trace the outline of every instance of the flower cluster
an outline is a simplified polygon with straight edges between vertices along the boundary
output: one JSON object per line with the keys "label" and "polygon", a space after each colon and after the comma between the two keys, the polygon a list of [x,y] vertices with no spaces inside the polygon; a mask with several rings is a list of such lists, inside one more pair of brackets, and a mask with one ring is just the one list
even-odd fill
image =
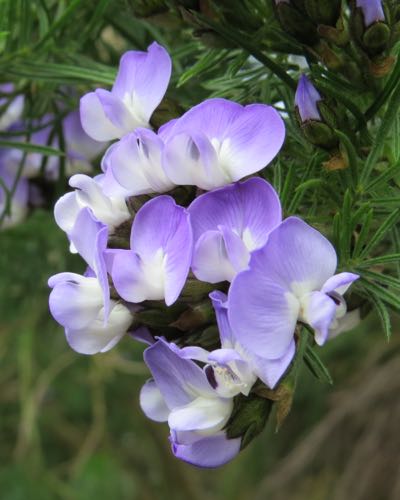
{"label": "flower cluster", "polygon": [[[27,120],[23,118],[24,110],[24,96],[17,93],[12,84],[0,84],[0,103],[3,113],[0,117],[0,131],[11,135],[10,146],[5,148],[0,148],[0,215],[0,228],[12,226],[24,219],[30,206],[43,205],[42,192],[34,180],[39,179],[43,182],[54,183],[60,176],[60,159],[56,156],[45,156],[40,152],[31,151],[24,153],[23,149],[19,147],[20,143],[30,143],[35,146],[49,146],[58,150],[60,146],[60,140],[58,135],[54,134],[54,125],[57,121],[56,116],[52,114],[46,114],[41,119]],[[65,114],[61,124],[65,146],[65,170],[64,174],[68,177],[77,172],[92,172],[92,162],[105,149],[105,145],[94,140],[87,135],[82,128],[78,109]],[[28,135],[27,129],[32,130]]]}
{"label": "flower cluster", "polygon": [[219,466],[233,458],[243,446],[243,437],[228,432],[236,400],[250,401],[255,384],[274,389],[290,367],[296,353],[300,322],[313,329],[316,343],[320,346],[341,329],[347,306],[342,295],[359,276],[344,272],[336,274],[337,260],[335,249],[324,236],[297,217],[283,219],[279,197],[271,185],[256,174],[271,162],[282,146],[285,134],[284,122],[275,109],[263,104],[242,105],[219,98],[206,100],[155,131],[150,125],[152,114],[163,98],[171,74],[171,61],[164,48],[153,42],[146,52],[130,51],[123,55],[115,83],[111,91],[99,89],[84,96],[81,101],[81,122],[86,133],[99,142],[119,139],[108,148],[102,162],[102,173],[93,178],[80,174],[72,177],[69,184],[76,189],[59,199],[55,207],[56,223],[67,233],[71,250],[80,254],[88,266],[84,275],[62,273],[50,278],[50,310],[55,319],[64,327],[68,343],[78,352],[88,354],[108,351],[128,332],[148,344],[143,357],[153,376],[143,387],[140,396],[141,408],[151,420],[168,422],[173,453],[186,462],[205,467]]}

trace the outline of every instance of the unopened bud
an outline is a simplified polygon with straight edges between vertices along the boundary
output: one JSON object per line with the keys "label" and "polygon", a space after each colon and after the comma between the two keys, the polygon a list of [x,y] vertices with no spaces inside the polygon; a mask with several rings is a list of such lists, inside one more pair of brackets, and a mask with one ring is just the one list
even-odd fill
{"label": "unopened bud", "polygon": [[389,27],[386,22],[385,15],[381,0],[357,0],[352,4],[353,10],[351,19],[352,25],[352,31],[355,38],[367,54],[374,56],[383,52],[388,47],[391,36],[391,32]]}
{"label": "unopened bud", "polygon": [[304,135],[309,142],[315,145],[329,150],[335,147],[338,141],[333,129],[336,125],[336,116],[330,108],[326,105],[318,91],[305,75],[301,76],[295,95],[295,104],[299,122]]}
{"label": "unopened bud", "polygon": [[331,26],[335,26],[339,18],[341,10],[341,0],[305,0],[305,9],[310,18],[316,23]]}
{"label": "unopened bud", "polygon": [[305,122],[309,120],[314,120],[321,121],[321,116],[318,109],[317,104],[322,98],[317,90],[308,79],[304,74],[300,78],[297,89],[295,95],[295,104],[297,108],[298,112],[300,116],[301,122]]}
{"label": "unopened bud", "polygon": [[316,25],[310,20],[305,12],[301,10],[303,6],[298,2],[291,2],[288,0],[275,0],[276,10],[277,16],[284,31],[285,31],[301,42],[308,45],[313,46],[318,42],[319,38]]}

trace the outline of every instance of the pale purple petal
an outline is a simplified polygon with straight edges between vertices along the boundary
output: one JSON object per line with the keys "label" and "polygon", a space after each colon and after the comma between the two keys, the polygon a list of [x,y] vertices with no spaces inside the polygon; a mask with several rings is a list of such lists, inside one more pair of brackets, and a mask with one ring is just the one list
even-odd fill
{"label": "pale purple petal", "polygon": [[209,295],[213,305],[215,311],[218,328],[222,347],[231,347],[234,345],[235,341],[232,330],[229,323],[228,314],[228,299],[227,295],[220,291],[212,291]]}
{"label": "pale purple petal", "polygon": [[331,244],[323,235],[300,219],[295,217],[290,217],[270,233],[268,241],[259,255],[264,255],[264,275],[286,290],[291,291],[299,298],[302,294],[321,289],[324,284],[335,272],[337,264],[337,258],[335,250]]}
{"label": "pale purple petal", "polygon": [[141,326],[129,334],[134,338],[134,339],[139,341],[148,345],[153,345],[156,341],[153,336],[150,332],[148,328],[143,326]]}
{"label": "pale purple petal", "polygon": [[[111,252],[107,252],[107,266],[112,276],[113,283],[119,295],[128,302],[139,303],[145,300],[161,300],[164,296],[164,291],[161,274],[157,276],[154,276],[154,280],[148,279],[143,268],[141,259],[136,253],[129,250],[114,250]],[[112,254],[112,260],[109,258]]]}
{"label": "pale purple petal", "polygon": [[327,293],[334,291],[342,295],[346,292],[353,282],[359,279],[359,275],[352,273],[344,272],[333,276],[326,281],[321,290],[322,292]]}
{"label": "pale purple petal", "polygon": [[209,230],[215,230],[220,226],[225,226],[236,232],[248,245],[249,250],[259,248],[265,244],[269,232],[277,226],[282,220],[282,212],[278,195],[269,183],[260,178],[253,178],[246,181],[237,183],[203,194],[193,201],[189,208],[195,242],[205,232]]}
{"label": "pale purple petal", "polygon": [[227,439],[225,432],[220,433],[205,437],[201,437],[196,441],[190,444],[181,443],[176,439],[177,433],[172,433],[171,440],[173,453],[178,458],[193,465],[206,468],[212,468],[221,466],[233,459],[240,452],[241,438],[231,439]]}
{"label": "pale purple petal", "polygon": [[178,297],[185,283],[188,274],[192,256],[192,231],[187,210],[177,205],[171,196],[162,195],[147,202],[138,212],[133,223],[131,235],[131,249],[140,255],[142,259],[148,262],[161,250],[163,257],[163,264],[165,299],[167,305],[172,304]]}
{"label": "pale purple petal", "polygon": [[252,363],[256,374],[266,385],[272,389],[275,387],[288,368],[295,355],[296,349],[295,341],[293,339],[285,353],[281,358],[275,359],[266,359],[261,357],[256,354],[253,354],[252,359]]}
{"label": "pale purple petal", "polygon": [[222,232],[218,231],[207,231],[199,238],[194,248],[192,263],[192,271],[198,280],[210,283],[217,283],[223,281],[231,281],[237,273],[230,261]]}
{"label": "pale purple petal", "polygon": [[102,107],[107,118],[119,131],[118,138],[132,131],[139,126],[144,126],[147,124],[140,121],[137,121],[123,101],[118,96],[111,92],[101,89],[97,89],[95,93]]}
{"label": "pale purple petal", "polygon": [[144,359],[151,372],[156,384],[161,392],[168,407],[171,409],[188,404],[200,395],[208,396],[212,397],[215,393],[212,390],[202,369],[192,361],[183,359],[171,349],[167,343],[161,339],[144,351]]}
{"label": "pale purple petal", "polygon": [[105,322],[104,309],[101,309],[97,317],[88,325],[81,329],[66,328],[65,332],[68,343],[74,350],[82,354],[94,354],[100,352],[106,352],[116,345],[126,332],[132,322],[132,316],[128,309],[121,304],[111,301],[111,310],[107,322]]}
{"label": "pale purple petal", "polygon": [[234,279],[230,288],[228,299],[228,315],[230,324],[236,340],[251,354],[256,354],[268,359],[277,359],[282,357],[287,351],[292,341],[300,307],[299,301],[285,288],[275,281],[274,277],[269,277],[269,252],[268,243],[263,248],[253,252],[250,264],[250,269],[239,273]]}
{"label": "pale purple petal", "polygon": [[154,41],[148,48],[147,52],[135,51],[128,51],[122,56],[117,77],[112,90],[113,93],[126,103],[135,115],[145,122],[149,121],[152,114],[161,101],[167,89],[171,73],[172,66],[170,57],[165,49]]}
{"label": "pale purple petal", "polygon": [[318,345],[323,345],[329,336],[329,330],[335,319],[337,309],[335,301],[330,297],[324,293],[317,291],[309,294],[302,302],[302,307],[303,311],[300,319],[310,325],[315,331],[315,340]]}
{"label": "pale purple petal", "polygon": [[64,231],[68,233],[71,231],[76,221],[76,219],[82,207],[78,202],[76,198],[75,193],[71,192],[65,194],[58,199],[54,207],[54,214],[55,220],[58,226]]}
{"label": "pale purple petal", "polygon": [[366,27],[367,27],[376,22],[385,21],[385,16],[381,0],[356,0],[356,6],[362,9],[364,17],[364,22]]}
{"label": "pale purple petal", "polygon": [[210,398],[202,397],[198,397],[185,405],[173,408],[168,418],[169,427],[173,430],[178,431],[206,431],[220,430],[228,420],[231,414],[233,407],[233,403],[232,398],[218,398],[214,396]]}
{"label": "pale purple petal", "polygon": [[120,129],[114,125],[106,115],[103,107],[98,95],[94,92],[90,92],[82,97],[80,101],[80,117],[83,130],[93,139],[100,142],[106,142],[120,137],[121,133]]}
{"label": "pale purple petal", "polygon": [[85,328],[93,322],[97,316],[99,311],[103,306],[103,297],[101,288],[97,279],[85,277],[74,273],[60,273],[49,279],[49,286],[53,288],[50,294],[49,301],[50,312],[57,322],[66,328],[79,329]]}
{"label": "pale purple petal", "polygon": [[107,166],[112,172],[114,178],[127,192],[131,196],[156,192],[164,192],[172,189],[174,185],[167,177],[161,165],[161,156],[163,148],[163,143],[159,137],[152,131],[145,129],[137,129],[136,131],[125,136],[110,148],[107,158]]}
{"label": "pale purple petal", "polygon": [[209,139],[202,133],[195,131],[189,133],[185,132],[181,132],[178,134],[173,134],[164,147],[162,160],[163,166],[167,176],[175,185],[194,185],[207,190],[230,183],[232,179],[227,173],[218,167],[218,158],[215,149]]}
{"label": "pale purple petal", "polygon": [[149,419],[159,422],[167,422],[170,411],[166,405],[163,397],[154,380],[148,380],[143,386],[140,392],[140,405],[142,410]]}

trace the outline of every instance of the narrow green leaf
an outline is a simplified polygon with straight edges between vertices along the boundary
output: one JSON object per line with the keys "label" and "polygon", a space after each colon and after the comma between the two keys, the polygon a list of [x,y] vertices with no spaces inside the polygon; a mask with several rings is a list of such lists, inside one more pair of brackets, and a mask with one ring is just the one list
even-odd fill
{"label": "narrow green leaf", "polygon": [[361,229],[357,239],[356,238],[355,246],[353,252],[353,257],[355,258],[359,256],[363,250],[367,240],[370,230],[374,212],[371,208],[365,216],[361,222]]}
{"label": "narrow green leaf", "polygon": [[197,62],[181,75],[176,85],[178,88],[183,85],[192,78],[199,74],[203,73],[208,70],[214,67],[221,61],[225,58],[227,54],[226,50],[220,51],[222,50],[212,49],[204,53],[204,54]]}
{"label": "narrow green leaf", "polygon": [[308,344],[304,356],[304,360],[306,365],[314,376],[320,380],[325,382],[331,385],[333,384],[333,380],[328,370],[320,358],[316,353],[313,348]]}
{"label": "narrow green leaf", "polygon": [[397,222],[400,217],[400,209],[397,209],[391,214],[389,216],[381,225],[377,230],[370,240],[365,246],[363,250],[359,254],[361,258],[369,254],[381,241]]}
{"label": "narrow green leaf", "polygon": [[39,153],[43,155],[54,156],[63,156],[64,154],[63,152],[57,149],[48,146],[44,146],[28,142],[22,142],[6,141],[0,140],[0,148],[14,148],[19,149],[28,153]]}
{"label": "narrow green leaf", "polygon": [[368,268],[377,265],[392,263],[399,262],[400,260],[400,253],[396,253],[394,254],[384,255],[384,256],[368,259],[364,261],[357,264],[357,267],[362,268],[366,267]]}
{"label": "narrow green leaf", "polygon": [[364,269],[362,270],[361,271],[361,275],[369,280],[372,280],[377,282],[378,284],[385,285],[399,289],[400,289],[400,280],[392,276],[385,274]]}
{"label": "narrow green leaf", "polygon": [[369,281],[361,276],[359,281],[361,286],[368,292],[375,294],[378,298],[385,302],[392,307],[397,311],[400,312],[400,298],[399,296],[376,284]]}
{"label": "narrow green leaf", "polygon": [[392,332],[390,317],[390,315],[385,305],[381,299],[373,293],[369,293],[368,296],[369,300],[373,303],[374,307],[377,312],[381,322],[383,329],[388,340],[390,339]]}
{"label": "narrow green leaf", "polygon": [[400,160],[396,162],[396,163],[385,170],[368,184],[366,188],[367,192],[378,189],[386,185],[395,175],[399,173]]}

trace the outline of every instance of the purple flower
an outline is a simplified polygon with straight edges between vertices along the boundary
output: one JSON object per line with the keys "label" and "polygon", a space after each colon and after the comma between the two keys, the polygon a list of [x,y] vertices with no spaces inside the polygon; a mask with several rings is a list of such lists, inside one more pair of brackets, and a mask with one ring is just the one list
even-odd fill
{"label": "purple flower", "polygon": [[76,188],[76,191],[63,195],[56,203],[54,209],[54,214],[56,222],[60,228],[69,234],[74,226],[77,218],[82,209],[86,207],[90,208],[97,220],[105,224],[109,227],[110,231],[126,220],[130,218],[130,214],[124,196],[107,196],[104,192],[104,187],[106,184],[105,174],[101,174],[93,178],[83,174],[76,174],[70,178],[69,182],[70,186]]}
{"label": "purple flower", "polygon": [[143,411],[150,418],[158,422],[167,421],[171,431],[170,438],[173,454],[182,460],[201,467],[216,467],[224,464],[236,456],[240,449],[241,439],[227,439],[226,434],[223,429],[233,411],[233,398],[222,398],[212,389],[203,370],[191,360],[181,358],[169,344],[162,340],[158,340],[155,344],[146,349],[144,356],[145,361],[152,373],[153,379],[149,381],[143,386],[140,396],[140,403]]}
{"label": "purple flower", "polygon": [[315,340],[321,346],[328,337],[330,329],[337,327],[337,320],[345,314],[346,308],[343,295],[352,282],[360,276],[350,273],[342,273],[334,275],[337,264],[337,257],[334,249],[328,240],[317,231],[298,218],[290,217],[270,233],[266,245],[252,254],[248,270],[239,273],[233,281],[229,293],[228,308],[229,320],[233,331],[238,341],[247,351],[268,359],[277,359],[285,355],[293,340],[297,320],[309,324],[315,331]]}
{"label": "purple flower", "polygon": [[[28,210],[28,205],[29,189],[28,182],[25,178],[20,177],[17,183],[15,191],[12,196],[10,204],[10,211],[9,215],[6,215],[0,225],[0,228],[5,228],[15,226],[25,218]],[[0,157],[0,178],[4,186],[0,182],[0,218],[6,208],[7,200],[7,196],[4,187],[9,191],[11,190],[15,179],[15,173],[10,172],[3,163],[3,154]]]}
{"label": "purple flower", "polygon": [[187,211],[182,207],[178,206],[170,196],[163,195],[149,201],[138,211],[133,222],[130,241],[130,250],[108,250],[109,266],[115,288],[123,299],[130,302],[137,303],[147,300],[158,300],[165,299],[165,304],[170,305],[176,301],[185,283],[189,270],[192,253],[192,231]]}
{"label": "purple flower", "polygon": [[245,106],[223,99],[217,98],[207,100],[191,109],[167,127],[162,129],[166,141],[163,157],[165,172],[172,182],[178,185],[195,185],[207,191],[239,180],[247,175],[255,173],[270,163],[279,151],[283,143],[285,134],[284,124],[276,109],[259,103]]}
{"label": "purple flower", "polygon": [[121,57],[119,69],[115,82],[111,91],[101,89],[88,93],[81,99],[80,110],[82,124],[83,128],[89,136],[98,141],[107,141],[121,137],[126,134],[133,131],[138,127],[150,127],[149,122],[151,115],[161,101],[166,91],[171,73],[171,59],[164,48],[154,42],[148,48],[147,52],[135,51],[128,51]]}
{"label": "purple flower", "polygon": [[109,350],[121,339],[132,322],[132,315],[126,307],[114,300],[110,300],[110,294],[104,254],[107,244],[108,232],[107,227],[96,220],[89,209],[85,208],[79,214],[70,235],[71,241],[75,248],[88,264],[89,268],[84,277],[74,273],[60,273],[50,278],[48,284],[53,289],[50,295],[49,302],[50,310],[54,318],[65,328],[66,338],[71,347],[79,353],[92,354]]}
{"label": "purple flower", "polygon": [[185,347],[181,349],[176,348],[181,357],[197,360],[206,363],[205,371],[211,385],[221,397],[232,397],[240,393],[248,395],[255,381],[259,378],[270,388],[274,388],[288,367],[295,353],[295,343],[293,339],[284,355],[277,359],[266,359],[257,355],[256,350],[248,351],[241,345],[231,327],[228,315],[228,307],[227,296],[219,291],[214,291],[210,295],[215,311],[222,348],[209,352],[202,348],[194,346]]}
{"label": "purple flower", "polygon": [[[133,196],[150,193],[162,193],[171,190],[175,185],[166,175],[162,166],[161,159],[164,143],[158,135],[147,129],[138,128],[135,132],[128,134],[109,148],[103,162],[103,167],[106,171],[107,176],[111,174],[113,179],[110,179],[106,188],[107,193],[112,193],[120,191],[122,187],[128,196]],[[116,181],[117,185],[112,180]]]}
{"label": "purple flower", "polygon": [[15,89],[13,83],[6,83],[4,84],[0,84],[0,93],[5,94],[10,94],[10,97],[0,97],[0,108],[6,107],[0,117],[0,131],[4,131],[6,130],[20,119],[22,115],[24,107],[24,95],[19,95],[11,98],[11,94],[13,93]]}
{"label": "purple flower", "polygon": [[300,78],[297,89],[295,95],[295,104],[297,108],[302,122],[306,121],[311,120],[321,121],[321,116],[318,109],[317,103],[322,99],[321,96],[317,90],[304,74]]}
{"label": "purple flower", "polygon": [[199,280],[214,283],[226,280],[231,281],[237,273],[246,268],[252,251],[263,246],[267,240],[269,232],[281,222],[282,216],[279,198],[270,184],[260,178],[253,178],[246,181],[230,185],[202,195],[193,201],[189,208],[193,230],[194,246],[192,269],[195,275]]}
{"label": "purple flower", "polygon": [[380,0],[356,0],[356,6],[361,9],[364,17],[364,21],[365,27],[367,27],[376,22],[385,21],[385,15],[383,10],[382,1]]}

